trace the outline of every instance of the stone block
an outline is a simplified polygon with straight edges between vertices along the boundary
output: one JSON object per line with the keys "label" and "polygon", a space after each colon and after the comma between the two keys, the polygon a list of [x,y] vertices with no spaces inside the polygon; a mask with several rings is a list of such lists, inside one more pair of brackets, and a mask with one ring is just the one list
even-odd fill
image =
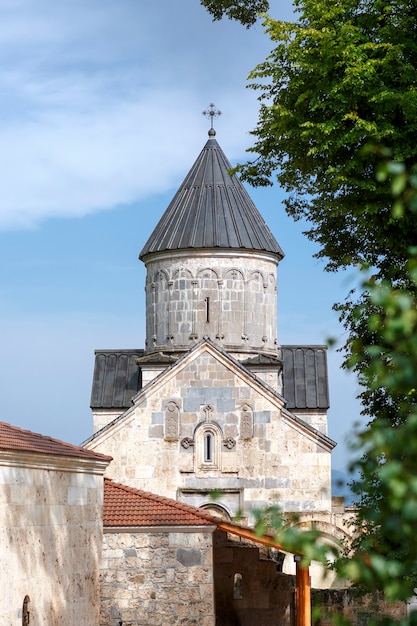
{"label": "stone block", "polygon": [[270,423],[271,421],[271,412],[269,411],[255,411],[253,415],[255,425],[256,424],[263,424]]}

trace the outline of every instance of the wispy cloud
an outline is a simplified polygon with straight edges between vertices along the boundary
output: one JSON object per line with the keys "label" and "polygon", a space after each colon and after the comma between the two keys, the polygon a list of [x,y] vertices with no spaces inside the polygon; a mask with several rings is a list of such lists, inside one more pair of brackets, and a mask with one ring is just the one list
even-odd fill
{"label": "wispy cloud", "polygon": [[[138,200],[173,187],[189,163],[189,156],[197,153],[203,142],[205,125],[198,113],[214,97],[227,112],[227,148],[230,156],[241,156],[249,141],[242,130],[252,128],[256,119],[256,101],[254,95],[245,91],[242,57],[253,58],[244,42],[257,41],[261,34],[256,32],[242,39],[244,31],[236,25],[213,26],[196,0],[174,8],[170,0],[162,1],[159,9],[138,7],[136,2],[110,6],[94,0],[61,4],[46,0],[41,3],[4,3],[0,10],[0,18],[5,26],[0,35],[0,50],[4,71],[0,81],[0,164],[2,195],[0,210],[0,229],[28,228],[51,216],[79,216]],[[204,36],[198,40],[198,29],[186,26],[190,11],[194,19],[205,20]],[[226,49],[224,37],[218,46],[212,38],[216,28],[230,28],[230,38]],[[188,37],[188,46],[176,45],[180,37]]]}

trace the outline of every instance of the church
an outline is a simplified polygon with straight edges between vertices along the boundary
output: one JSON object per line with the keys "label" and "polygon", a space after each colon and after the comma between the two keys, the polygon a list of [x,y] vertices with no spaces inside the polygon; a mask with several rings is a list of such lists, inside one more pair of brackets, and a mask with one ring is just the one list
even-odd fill
{"label": "church", "polygon": [[[189,505],[228,521],[238,515],[249,527],[254,521],[254,511],[276,505],[285,513],[298,513],[299,526],[309,528],[312,522],[323,531],[332,546],[349,537],[350,530],[342,506],[332,507],[331,484],[331,452],[336,444],[327,435],[327,412],[329,405],[326,345],[281,345],[278,339],[277,269],[285,254],[239,179],[231,173],[231,165],[218,143],[212,123],[206,143],[138,256],[146,268],[146,345],[141,348],[96,350],[91,402],[95,433],[83,444],[88,450],[113,457],[105,475],[116,482]],[[313,585],[323,587],[333,584],[334,574],[323,578],[323,571],[312,569]],[[290,556],[279,566],[282,573],[295,574],[294,559]]]}
{"label": "church", "polygon": [[[299,528],[317,527],[332,546],[350,537],[349,519],[342,504],[331,500],[331,452],[336,444],[326,434],[329,399],[326,345],[281,345],[278,338],[277,269],[285,254],[238,178],[217,141],[212,110],[209,138],[138,256],[146,268],[146,345],[137,349],[96,349],[91,399],[94,434],[79,448],[0,423],[0,497],[7,506],[3,508],[3,542],[8,547],[0,560],[0,573],[6,579],[14,553],[21,557],[13,560],[13,582],[2,618],[4,624],[83,624],[87,626],[234,626],[294,625],[295,557],[271,546],[262,547],[251,529],[258,509],[276,505],[286,514],[296,513]],[[311,586],[326,588],[339,584],[333,574],[311,567]],[[34,566],[39,577],[30,575]],[[19,544],[14,537],[19,527]]]}
{"label": "church", "polygon": [[[277,336],[277,267],[285,255],[237,176],[230,175],[231,166],[215,137],[215,130],[211,127],[206,144],[139,255],[146,267],[146,346],[138,350],[97,350],[91,402],[95,434],[84,444],[88,449],[114,457],[107,475],[125,484],[214,511],[230,520],[240,512],[252,519],[251,510],[277,504],[285,512],[331,511],[331,452],[335,444],[327,435],[327,410],[329,406],[326,347],[313,345],[280,345]],[[210,495],[216,491],[216,502]]]}

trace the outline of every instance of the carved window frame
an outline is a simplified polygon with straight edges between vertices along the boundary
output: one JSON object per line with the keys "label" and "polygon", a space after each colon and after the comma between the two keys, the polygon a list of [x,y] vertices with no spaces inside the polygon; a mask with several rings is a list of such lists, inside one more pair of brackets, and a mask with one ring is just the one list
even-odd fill
{"label": "carved window frame", "polygon": [[[195,442],[196,468],[200,470],[221,470],[222,433],[221,428],[216,423],[210,422],[204,422],[198,426],[194,436]],[[207,445],[210,445],[209,455],[207,455]]]}

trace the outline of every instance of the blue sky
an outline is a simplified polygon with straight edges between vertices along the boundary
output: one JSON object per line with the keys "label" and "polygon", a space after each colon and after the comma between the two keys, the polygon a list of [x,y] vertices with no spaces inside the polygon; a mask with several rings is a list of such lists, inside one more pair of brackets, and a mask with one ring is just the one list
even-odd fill
{"label": "blue sky", "polygon": [[[257,116],[256,94],[245,87],[249,72],[272,48],[260,24],[249,31],[229,21],[213,22],[197,0],[160,0],[143,4],[133,0],[71,0],[0,0],[0,52],[2,71],[0,78],[0,162],[2,197],[0,205],[0,336],[3,421],[78,444],[92,433],[89,399],[95,349],[144,347],[144,268],[136,257],[206,140],[209,123],[200,113],[213,101],[224,114],[216,121],[217,139],[232,163],[243,160]],[[312,257],[316,249],[302,233],[303,225],[292,221],[283,211],[281,189],[248,190],[286,254],[278,273],[279,340],[283,343],[323,344],[329,336],[344,338],[331,304],[342,299],[352,285],[348,276],[324,273],[323,264]],[[340,355],[329,351],[329,372],[332,409],[329,413],[329,435],[339,443],[334,452],[334,468],[344,468],[347,457],[345,442],[360,414],[355,379],[340,370]],[[290,0],[272,1],[271,15],[284,19],[292,17]]]}

